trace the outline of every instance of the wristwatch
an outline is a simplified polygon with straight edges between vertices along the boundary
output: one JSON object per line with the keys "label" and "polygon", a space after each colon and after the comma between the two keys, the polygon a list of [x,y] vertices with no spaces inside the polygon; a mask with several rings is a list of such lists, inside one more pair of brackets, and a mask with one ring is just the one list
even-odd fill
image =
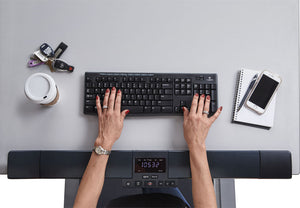
{"label": "wristwatch", "polygon": [[107,150],[106,150],[101,146],[95,146],[93,149],[94,152],[98,155],[110,155],[111,151]]}

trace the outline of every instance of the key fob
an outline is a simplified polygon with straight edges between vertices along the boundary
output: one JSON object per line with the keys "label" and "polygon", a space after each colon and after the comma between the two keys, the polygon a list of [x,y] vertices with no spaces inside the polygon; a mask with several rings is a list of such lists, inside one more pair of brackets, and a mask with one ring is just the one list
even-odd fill
{"label": "key fob", "polygon": [[42,62],[38,59],[30,59],[28,63],[28,67],[33,67],[38,66],[45,63]]}
{"label": "key fob", "polygon": [[47,57],[52,57],[54,56],[54,52],[52,48],[47,43],[43,43],[40,47],[40,51],[43,52],[41,53]]}
{"label": "key fob", "polygon": [[58,69],[56,70],[61,70],[66,71],[73,72],[74,68],[73,66],[69,65],[63,61],[61,60],[55,60],[53,64],[54,68]]}
{"label": "key fob", "polygon": [[68,47],[65,43],[61,42],[58,47],[54,50],[54,58],[56,59],[60,58],[60,57],[64,52],[67,48]]}

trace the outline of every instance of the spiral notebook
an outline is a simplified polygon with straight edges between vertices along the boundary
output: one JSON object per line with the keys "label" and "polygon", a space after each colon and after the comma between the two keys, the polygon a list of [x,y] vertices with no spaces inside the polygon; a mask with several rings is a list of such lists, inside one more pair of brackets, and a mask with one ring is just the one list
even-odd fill
{"label": "spiral notebook", "polygon": [[244,104],[242,108],[237,112],[237,108],[238,108],[240,102],[244,96],[250,83],[252,79],[257,73],[261,74],[261,71],[257,71],[248,69],[241,69],[237,81],[237,86],[236,99],[234,107],[233,116],[233,122],[237,122],[247,124],[265,127],[270,129],[273,125],[274,121],[275,108],[276,100],[276,93],[274,96],[266,111],[261,115],[260,115],[248,108]]}

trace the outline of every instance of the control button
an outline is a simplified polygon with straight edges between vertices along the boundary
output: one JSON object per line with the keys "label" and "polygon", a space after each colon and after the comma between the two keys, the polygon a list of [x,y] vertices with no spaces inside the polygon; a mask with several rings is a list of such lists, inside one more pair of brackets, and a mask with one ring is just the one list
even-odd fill
{"label": "control button", "polygon": [[140,181],[135,181],[135,186],[138,187],[142,186],[142,182]]}
{"label": "control button", "polygon": [[175,181],[170,181],[170,186],[176,186],[176,185]]}
{"label": "control button", "polygon": [[170,186],[170,181],[165,181],[165,185],[168,186]]}
{"label": "control button", "polygon": [[126,181],[125,184],[126,187],[130,187],[131,186],[131,182],[130,181]]}
{"label": "control button", "polygon": [[163,186],[164,185],[163,181],[158,181],[158,186]]}
{"label": "control button", "polygon": [[143,175],[142,178],[145,179],[149,179],[150,178],[149,175]]}
{"label": "control button", "polygon": [[151,178],[154,179],[158,179],[158,175],[152,175]]}
{"label": "control button", "polygon": [[152,187],[156,185],[155,181],[145,181],[144,185],[148,187]]}

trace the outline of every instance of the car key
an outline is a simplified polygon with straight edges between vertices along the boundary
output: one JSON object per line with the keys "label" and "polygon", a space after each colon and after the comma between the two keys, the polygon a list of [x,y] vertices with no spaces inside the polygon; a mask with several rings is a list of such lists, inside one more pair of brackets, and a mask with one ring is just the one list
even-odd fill
{"label": "car key", "polygon": [[52,59],[47,59],[49,60],[45,63],[49,68],[51,72],[55,72],[55,68],[54,70],[53,65],[54,60]]}
{"label": "car key", "polygon": [[44,63],[48,61],[48,58],[42,54],[40,50],[37,51],[36,50],[33,54],[41,61],[44,62]]}
{"label": "car key", "polygon": [[58,70],[73,72],[74,68],[73,66],[69,65],[63,61],[58,59],[56,59],[55,61],[54,59],[53,66],[54,68]]}

